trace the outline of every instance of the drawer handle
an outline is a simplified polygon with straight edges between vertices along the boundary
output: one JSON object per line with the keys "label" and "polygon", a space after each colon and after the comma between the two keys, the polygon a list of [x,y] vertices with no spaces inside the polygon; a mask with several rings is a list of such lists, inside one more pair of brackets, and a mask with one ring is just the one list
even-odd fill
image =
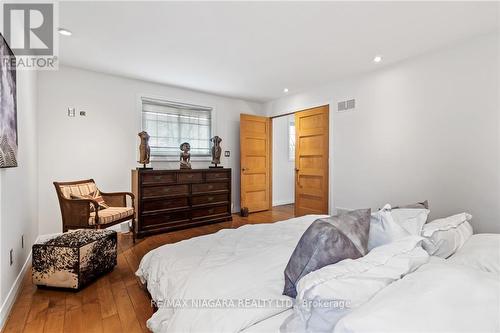
{"label": "drawer handle", "polygon": [[213,214],[215,210],[212,208],[208,210],[208,214]]}
{"label": "drawer handle", "polygon": [[213,189],[213,185],[209,185],[208,188],[208,189],[212,190],[210,189]]}
{"label": "drawer handle", "polygon": [[187,176],[188,178],[192,178],[194,176],[192,174],[188,174]]}
{"label": "drawer handle", "polygon": [[211,196],[207,198],[209,202],[210,201],[213,201],[215,199],[213,198],[215,197]]}

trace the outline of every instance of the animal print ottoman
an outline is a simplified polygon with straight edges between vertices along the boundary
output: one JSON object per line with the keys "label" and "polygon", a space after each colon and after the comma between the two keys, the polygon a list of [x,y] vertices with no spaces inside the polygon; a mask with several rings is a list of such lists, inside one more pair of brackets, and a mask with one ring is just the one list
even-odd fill
{"label": "animal print ottoman", "polygon": [[81,229],[62,234],[40,243],[34,244],[32,250],[32,273],[33,283],[40,286],[45,286],[76,289],[80,289],[97,277],[112,270],[117,263],[117,235],[116,231],[106,230]]}

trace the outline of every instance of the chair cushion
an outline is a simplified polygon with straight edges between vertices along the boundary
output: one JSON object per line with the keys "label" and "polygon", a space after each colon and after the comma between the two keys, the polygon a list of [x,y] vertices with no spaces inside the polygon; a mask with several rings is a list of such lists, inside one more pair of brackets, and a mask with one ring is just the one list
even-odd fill
{"label": "chair cushion", "polygon": [[86,183],[71,185],[61,185],[60,188],[62,193],[67,199],[71,199],[72,195],[76,196],[80,196],[89,195],[97,191],[97,188],[95,184],[96,183],[90,182]]}
{"label": "chair cushion", "polygon": [[[117,221],[126,217],[133,215],[134,211],[132,207],[110,207],[105,209],[99,210],[98,214],[99,218],[99,224],[106,224]],[[89,220],[89,225],[95,225],[95,212],[91,212]]]}

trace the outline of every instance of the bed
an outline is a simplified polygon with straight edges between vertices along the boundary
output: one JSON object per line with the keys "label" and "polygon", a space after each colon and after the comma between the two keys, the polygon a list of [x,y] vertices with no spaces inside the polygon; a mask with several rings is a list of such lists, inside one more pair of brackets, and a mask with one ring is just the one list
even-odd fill
{"label": "bed", "polygon": [[[145,255],[136,274],[146,286],[158,309],[146,324],[154,332],[244,332],[248,333],[292,331],[284,327],[284,322],[296,314],[293,299],[283,295],[283,271],[297,243],[304,232],[315,220],[327,215],[310,215],[269,224],[246,225],[236,229],[222,230],[216,233],[162,246]],[[468,332],[499,332],[500,277],[499,264],[500,241],[499,235],[473,235],[463,248],[449,259],[431,257],[412,272],[382,289],[361,306],[357,307],[342,317],[330,332],[401,332],[405,331]]]}

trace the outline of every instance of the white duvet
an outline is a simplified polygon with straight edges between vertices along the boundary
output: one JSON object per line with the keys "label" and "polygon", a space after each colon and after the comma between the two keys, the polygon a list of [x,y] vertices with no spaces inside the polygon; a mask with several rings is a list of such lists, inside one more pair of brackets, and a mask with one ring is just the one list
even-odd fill
{"label": "white duvet", "polygon": [[[390,285],[378,293],[370,301],[339,320],[332,333],[407,333],[411,332],[430,333],[444,333],[467,332],[471,333],[490,332],[500,332],[500,282],[498,275],[459,265],[452,264],[443,259],[436,257],[431,257],[429,263],[422,265],[417,271]],[[280,328],[289,316],[293,314],[293,309],[287,311],[249,328],[245,333],[281,333]],[[303,332],[299,330],[294,333]],[[306,332],[315,332],[311,330]]]}
{"label": "white duvet", "polygon": [[[148,322],[148,327],[155,332],[278,332],[282,323],[292,312],[293,301],[288,297],[282,295],[284,284],[283,271],[295,247],[303,233],[313,221],[324,216],[305,216],[271,224],[247,225],[237,229],[223,230],[217,233],[163,246],[145,255],[136,274],[146,283],[154,301],[159,303],[160,308]],[[500,274],[491,272],[488,253],[499,248],[490,244],[498,244],[499,235],[488,236],[491,242],[486,242],[479,236],[476,243],[464,247],[457,256],[456,262],[435,257],[415,271],[391,283],[341,318],[333,329],[334,333],[395,332],[500,332]],[[474,249],[484,255],[472,254]],[[167,302],[174,306],[161,307]],[[354,293],[357,287],[352,285]]]}
{"label": "white duvet", "polygon": [[214,234],[163,246],[150,252],[143,258],[136,274],[146,283],[153,300],[158,303],[159,309],[146,324],[153,332],[237,332],[289,309],[292,305],[291,298],[282,295],[284,284],[283,272],[290,257],[301,236],[313,221],[326,215],[309,215],[271,224],[246,225],[236,229],[222,230]]}
{"label": "white duvet", "polygon": [[375,248],[363,257],[356,259],[346,259],[335,264],[329,265],[308,274],[301,279],[297,286],[297,296],[293,314],[282,324],[282,332],[319,332],[326,333],[331,332],[340,318],[353,311],[365,303],[381,290],[403,276],[412,272],[429,261],[429,255],[420,245],[422,238],[418,236],[408,236]]}
{"label": "white duvet", "polygon": [[500,281],[498,275],[445,261],[434,260],[422,266],[415,272],[406,276],[402,279],[391,284],[375,295],[372,299],[356,310],[342,318],[335,327],[334,333],[341,333],[396,332],[400,333],[409,332],[468,332],[472,333],[500,331]]}

